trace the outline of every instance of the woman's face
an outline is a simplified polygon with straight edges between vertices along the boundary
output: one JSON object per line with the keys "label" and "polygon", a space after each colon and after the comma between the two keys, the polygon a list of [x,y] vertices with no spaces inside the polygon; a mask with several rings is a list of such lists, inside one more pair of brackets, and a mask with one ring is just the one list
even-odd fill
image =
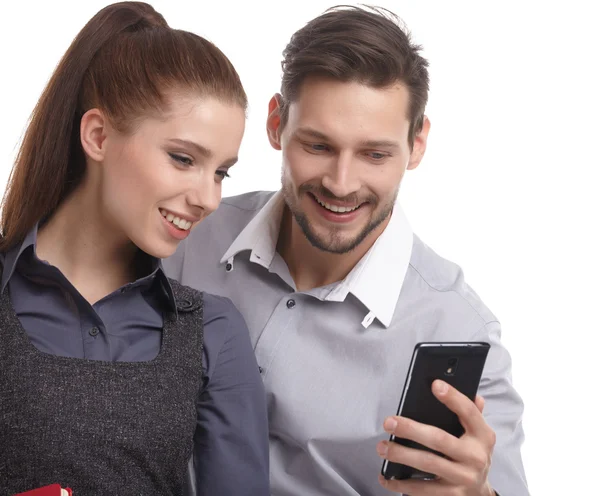
{"label": "woman's face", "polygon": [[101,209],[110,227],[119,231],[146,253],[159,258],[165,258],[173,254],[177,246],[201,220],[216,209],[221,199],[221,184],[231,166],[236,162],[245,126],[245,111],[239,105],[222,101],[215,98],[176,94],[170,99],[169,111],[157,117],[148,117],[139,121],[132,132],[124,134],[110,128],[106,134],[103,158],[99,165]]}

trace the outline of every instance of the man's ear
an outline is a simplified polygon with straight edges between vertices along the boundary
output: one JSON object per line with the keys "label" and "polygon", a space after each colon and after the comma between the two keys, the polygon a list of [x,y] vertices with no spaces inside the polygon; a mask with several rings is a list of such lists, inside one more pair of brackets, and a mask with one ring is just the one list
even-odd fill
{"label": "man's ear", "polygon": [[91,159],[97,162],[101,162],[104,158],[106,151],[105,141],[107,134],[107,127],[108,123],[102,111],[95,108],[87,111],[82,117],[80,127],[80,138],[83,149],[86,155]]}
{"label": "man's ear", "polygon": [[277,150],[281,150],[281,104],[282,98],[280,94],[276,93],[269,102],[268,111],[268,115],[266,125],[268,138],[272,147]]}
{"label": "man's ear", "polygon": [[427,116],[423,116],[423,125],[421,130],[415,137],[412,151],[410,156],[409,161],[407,168],[408,170],[412,170],[416,168],[420,163],[425,153],[427,144],[427,140],[429,132],[431,125],[430,121]]}

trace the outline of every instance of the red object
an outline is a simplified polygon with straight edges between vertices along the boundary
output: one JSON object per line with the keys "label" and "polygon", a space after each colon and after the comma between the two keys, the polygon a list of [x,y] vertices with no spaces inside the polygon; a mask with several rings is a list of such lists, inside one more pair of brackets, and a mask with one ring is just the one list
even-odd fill
{"label": "red object", "polygon": [[72,496],[72,490],[68,488],[63,488],[58,484],[54,484],[35,489],[25,492],[16,494],[13,496],[63,496],[63,489],[70,496]]}

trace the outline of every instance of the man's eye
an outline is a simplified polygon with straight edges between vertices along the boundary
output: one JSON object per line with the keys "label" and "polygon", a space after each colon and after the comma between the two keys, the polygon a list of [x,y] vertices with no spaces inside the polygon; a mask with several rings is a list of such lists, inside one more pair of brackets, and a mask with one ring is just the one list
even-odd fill
{"label": "man's eye", "polygon": [[169,156],[174,160],[184,165],[192,165],[193,161],[188,157],[180,155],[173,153],[169,153]]}
{"label": "man's eye", "polygon": [[226,170],[217,170],[216,173],[216,175],[220,177],[221,180],[231,177]]}
{"label": "man's eye", "polygon": [[328,145],[322,144],[304,143],[303,145],[306,150],[310,153],[322,153],[330,151],[330,147]]}
{"label": "man's eye", "polygon": [[368,152],[368,156],[372,159],[376,161],[379,161],[389,157],[389,154],[384,153],[380,152]]}

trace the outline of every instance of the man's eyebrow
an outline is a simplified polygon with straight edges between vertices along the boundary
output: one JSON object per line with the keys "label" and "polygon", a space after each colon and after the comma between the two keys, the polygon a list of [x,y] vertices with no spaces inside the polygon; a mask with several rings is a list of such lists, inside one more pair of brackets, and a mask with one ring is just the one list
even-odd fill
{"label": "man's eyebrow", "polygon": [[369,140],[361,142],[361,146],[368,148],[386,148],[397,149],[401,147],[398,142],[391,140]]}
{"label": "man's eyebrow", "polygon": [[[366,140],[361,142],[360,146],[368,148],[379,148],[398,149],[401,147],[397,141],[391,140],[381,139],[383,140]],[[295,132],[300,135],[309,136],[320,140],[327,141],[331,141],[329,137],[325,134],[312,128],[308,127],[304,127],[299,129]]]}
{"label": "man's eyebrow", "polygon": [[300,134],[312,137],[318,139],[326,141],[330,140],[329,139],[325,134],[312,128],[308,127],[304,127],[296,130],[296,134]]}
{"label": "man's eyebrow", "polygon": [[211,150],[195,142],[187,140],[172,138],[174,139],[169,139],[169,142],[189,149],[193,149],[197,153],[202,156],[206,158],[211,158],[213,154]]}

